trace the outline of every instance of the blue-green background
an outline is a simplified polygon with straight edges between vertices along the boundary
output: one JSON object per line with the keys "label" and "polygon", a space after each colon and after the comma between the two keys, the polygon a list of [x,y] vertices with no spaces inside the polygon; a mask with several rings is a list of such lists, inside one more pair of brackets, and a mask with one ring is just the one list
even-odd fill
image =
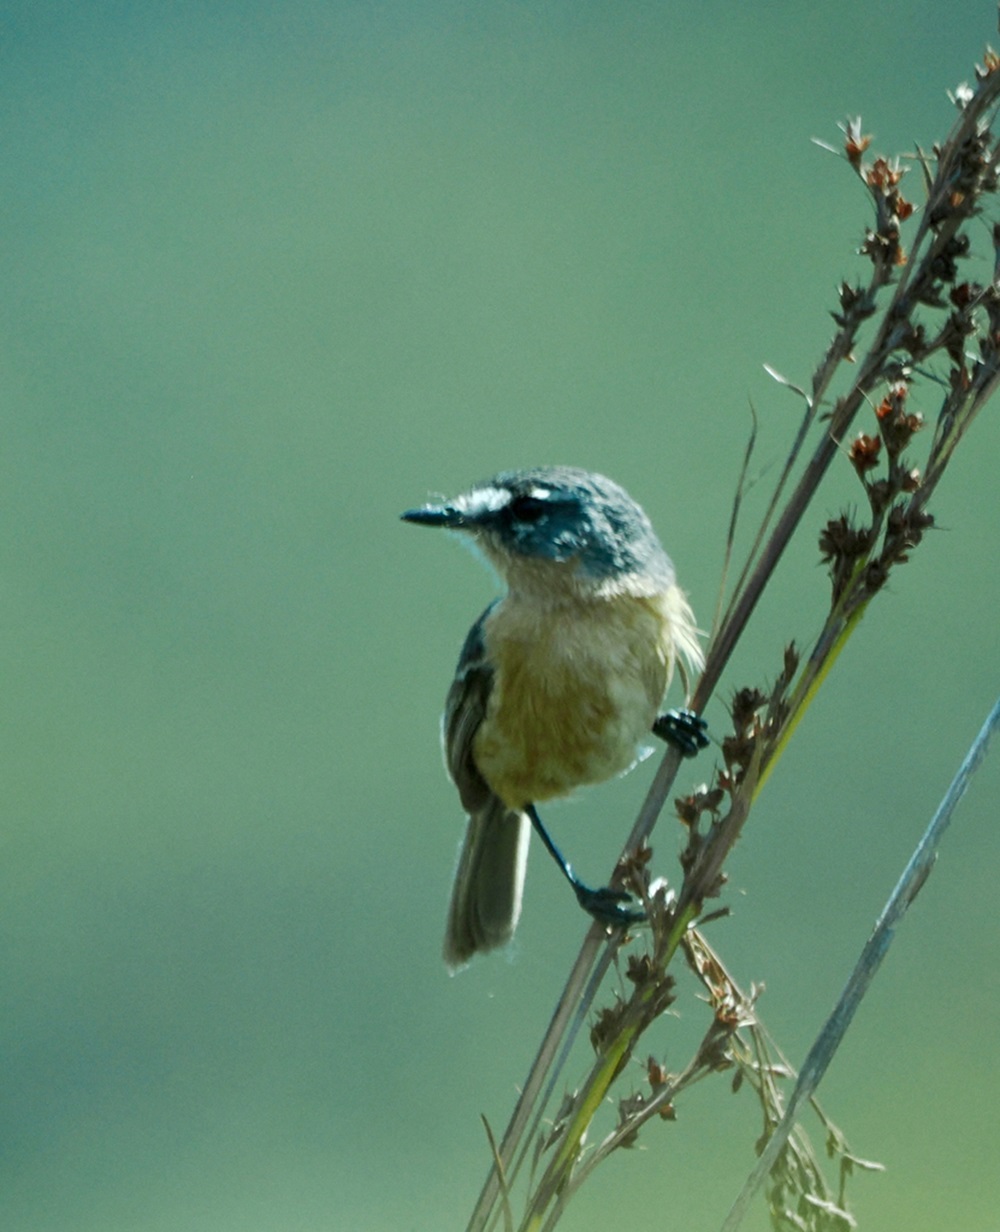
{"label": "blue-green background", "polygon": [[[994,7],[971,0],[885,4],[591,3],[44,3],[0,7],[3,239],[0,251],[0,597],[3,751],[0,874],[0,1224],[10,1232],[308,1232],[462,1227],[489,1161],[479,1113],[501,1131],[585,925],[536,851],[513,961],[497,956],[450,980],[438,960],[442,919],[462,817],[439,761],[436,718],[465,628],[494,592],[490,576],[446,539],[399,524],[400,510],[504,467],[560,460],[609,472],[647,505],[706,626],[715,601],[726,522],[752,401],[761,417],[757,497],[782,458],[799,406],[762,373],[763,361],[804,382],[827,340],[836,281],[857,271],[867,203],[845,165],[809,142],[859,111],[886,153],[936,141],[953,122],[945,91],[967,78],[993,32]],[[767,983],[760,1010],[793,1061],[801,1060],[909,852],[998,689],[998,404],[981,417],[933,504],[941,526],[872,609],[764,795],[730,867],[733,916],[711,934],[739,979]],[[852,1187],[863,1228],[998,1227],[997,764],[985,767],[822,1093],[856,1150],[889,1166]],[[759,1118],[721,1079],[684,1098],[678,1124],[651,1126],[643,1150],[612,1159],[566,1217],[567,1229],[716,1227],[751,1163]],[[828,588],[812,543],[819,524],[861,494],[843,462],[817,503],[722,691],[774,677],[783,641],[815,634]],[[609,869],[651,775],[649,765],[550,814],[577,866],[596,880]],[[669,819],[657,834],[661,867],[671,872],[677,835]],[[675,1030],[688,1042],[702,1015],[689,997]],[[657,1038],[670,1066],[688,1055],[667,1030]]]}

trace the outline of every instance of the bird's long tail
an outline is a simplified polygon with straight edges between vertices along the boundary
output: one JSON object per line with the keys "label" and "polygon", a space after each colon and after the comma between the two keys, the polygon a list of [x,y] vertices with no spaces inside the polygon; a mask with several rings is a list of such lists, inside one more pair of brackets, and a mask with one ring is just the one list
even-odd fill
{"label": "bird's long tail", "polygon": [[443,951],[446,964],[453,971],[466,964],[475,953],[495,949],[507,943],[514,933],[520,913],[530,830],[529,820],[524,813],[511,810],[492,796],[482,809],[469,817],[453,885]]}

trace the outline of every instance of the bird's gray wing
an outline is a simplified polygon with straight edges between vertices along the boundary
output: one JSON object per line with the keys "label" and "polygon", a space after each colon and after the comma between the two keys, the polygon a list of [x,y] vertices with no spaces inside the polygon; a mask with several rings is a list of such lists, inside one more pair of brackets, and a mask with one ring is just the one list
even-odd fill
{"label": "bird's gray wing", "polygon": [[491,790],[476,767],[472,744],[486,713],[495,674],[486,661],[483,630],[493,604],[473,626],[462,649],[455,677],[448,695],[443,722],[443,739],[447,767],[469,816],[453,884],[444,944],[444,959],[452,971],[466,964],[473,954],[507,944],[516,928],[521,906],[529,832],[527,815],[507,808]]}
{"label": "bird's gray wing", "polygon": [[486,661],[483,634],[485,622],[496,603],[489,606],[471,628],[461,651],[454,679],[446,700],[442,729],[444,752],[447,769],[457,788],[464,807],[471,814],[481,810],[492,797],[492,793],[475,765],[472,748],[475,736],[485,716],[495,674]]}

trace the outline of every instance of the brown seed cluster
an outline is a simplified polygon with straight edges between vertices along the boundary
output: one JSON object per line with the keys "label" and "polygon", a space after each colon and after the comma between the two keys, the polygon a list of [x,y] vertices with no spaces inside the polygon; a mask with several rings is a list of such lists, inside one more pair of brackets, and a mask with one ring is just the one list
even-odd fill
{"label": "brown seed cluster", "polygon": [[825,524],[818,541],[822,560],[829,569],[836,604],[853,584],[858,588],[857,600],[866,600],[884,585],[893,566],[905,562],[933,522],[933,517],[911,498],[921,487],[921,472],[907,462],[904,452],[924,425],[921,414],[908,410],[909,383],[905,381],[894,381],[875,410],[876,433],[860,433],[848,448],[848,457],[865,490],[871,514],[869,525],[856,525],[853,514],[845,513]]}

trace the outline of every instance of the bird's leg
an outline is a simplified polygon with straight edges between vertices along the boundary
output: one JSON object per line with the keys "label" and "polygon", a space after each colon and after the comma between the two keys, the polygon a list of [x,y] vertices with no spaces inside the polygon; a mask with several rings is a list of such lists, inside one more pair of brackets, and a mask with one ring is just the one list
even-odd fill
{"label": "bird's leg", "polygon": [[549,835],[534,805],[530,803],[525,810],[539,838],[573,889],[579,903],[592,917],[602,924],[623,927],[640,922],[646,918],[644,912],[631,909],[624,905],[632,899],[626,891],[609,887],[595,889],[588,886],[579,879]]}
{"label": "bird's leg", "polygon": [[693,757],[710,743],[706,734],[707,726],[705,720],[692,711],[685,709],[674,709],[666,712],[654,721],[652,730],[655,735],[678,748],[684,757]]}

